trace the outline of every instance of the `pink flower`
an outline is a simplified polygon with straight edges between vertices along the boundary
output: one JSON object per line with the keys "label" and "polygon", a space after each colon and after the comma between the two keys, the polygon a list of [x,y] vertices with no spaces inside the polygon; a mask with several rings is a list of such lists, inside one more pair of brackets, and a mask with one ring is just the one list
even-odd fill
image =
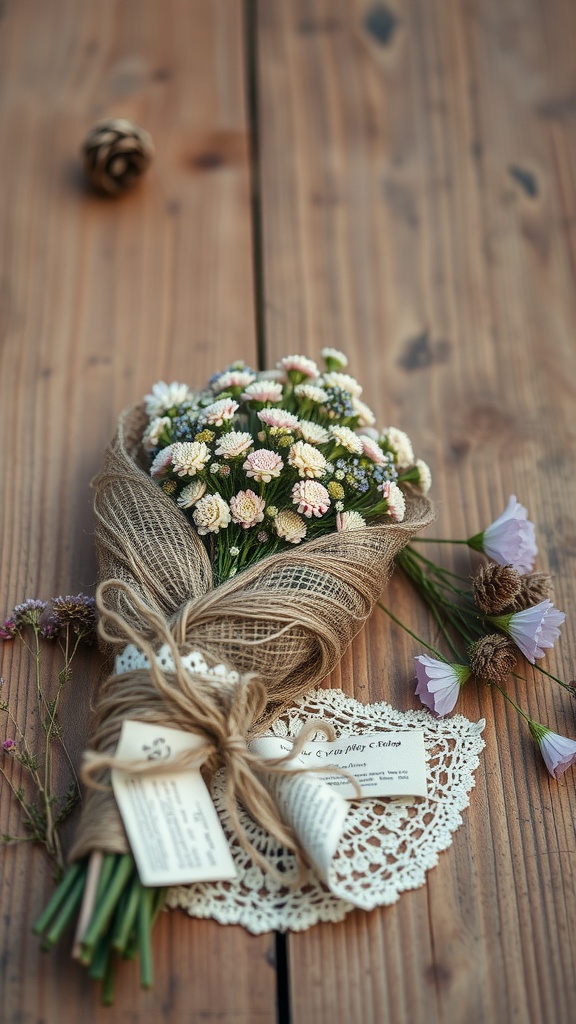
{"label": "pink flower", "polygon": [[388,505],[387,512],[394,521],[398,522],[402,522],[405,516],[406,504],[404,495],[399,486],[395,482],[387,481],[382,486],[383,498],[387,501]]}
{"label": "pink flower", "polygon": [[550,774],[557,779],[570,767],[576,762],[576,740],[565,737],[554,732],[539,723],[530,721],[529,725],[532,736],[538,744],[547,768]]}
{"label": "pink flower", "polygon": [[302,355],[288,355],[280,360],[277,364],[277,368],[300,379],[308,377],[312,379],[318,377],[319,371],[315,362],[308,358]]}
{"label": "pink flower", "polygon": [[10,752],[14,750],[16,745],[14,739],[10,738],[5,740],[2,744],[2,749],[6,752]]}
{"label": "pink flower", "polygon": [[330,506],[331,502],[327,489],[317,481],[308,479],[297,482],[292,489],[292,497],[293,503],[298,505],[298,513],[309,518],[313,516],[318,517],[322,516],[327,511]]}
{"label": "pink flower", "polygon": [[262,380],[258,380],[248,385],[242,393],[241,398],[245,401],[249,402],[251,401],[263,403],[268,402],[278,402],[282,399],[283,388],[282,384],[278,382]]}
{"label": "pink flower", "polygon": [[230,390],[236,388],[244,388],[255,380],[255,376],[253,372],[238,370],[232,370],[224,372],[211,382],[211,389],[216,393]]}
{"label": "pink flower", "polygon": [[377,465],[381,465],[387,463],[387,458],[378,443],[366,434],[359,434],[358,438],[362,445],[362,450],[364,455]]}
{"label": "pink flower", "polygon": [[284,464],[282,460],[278,454],[267,449],[259,449],[249,454],[243,465],[244,470],[249,478],[253,478],[257,482],[263,482],[267,483],[279,476],[283,468]]}
{"label": "pink flower", "polygon": [[230,398],[225,398],[216,401],[205,407],[201,413],[201,418],[202,422],[217,426],[222,426],[226,421],[230,421],[239,407],[238,403]]}
{"label": "pink flower", "polygon": [[230,505],[232,520],[247,530],[262,521],[264,517],[265,501],[255,494],[256,493],[249,489],[245,491],[241,491],[230,499]]}
{"label": "pink flower", "polygon": [[457,701],[461,688],[470,676],[471,672],[468,666],[447,663],[424,654],[415,657],[416,665],[417,685],[415,693],[434,715],[443,716],[452,711]]}
{"label": "pink flower", "polygon": [[491,621],[509,635],[529,661],[534,664],[535,660],[544,657],[544,649],[553,647],[559,636],[559,628],[565,619],[565,614],[555,608],[551,600],[547,599],[521,611],[506,615],[490,617]]}
{"label": "pink flower", "polygon": [[159,452],[153,460],[150,470],[150,475],[155,479],[160,479],[165,476],[172,462],[172,455],[175,445],[171,444]]}
{"label": "pink flower", "polygon": [[523,575],[532,570],[537,551],[534,524],[527,519],[527,511],[514,496],[510,497],[508,505],[504,512],[483,531],[468,540],[468,545],[474,549],[482,552],[501,565],[510,565]]}
{"label": "pink flower", "polygon": [[295,429],[299,423],[298,417],[282,409],[274,408],[270,409],[264,409],[256,413],[258,417],[265,425],[283,430],[285,429],[290,430]]}
{"label": "pink flower", "polygon": [[366,527],[366,521],[362,515],[358,512],[353,510],[346,511],[337,513],[336,518],[336,528],[338,532],[345,532]]}

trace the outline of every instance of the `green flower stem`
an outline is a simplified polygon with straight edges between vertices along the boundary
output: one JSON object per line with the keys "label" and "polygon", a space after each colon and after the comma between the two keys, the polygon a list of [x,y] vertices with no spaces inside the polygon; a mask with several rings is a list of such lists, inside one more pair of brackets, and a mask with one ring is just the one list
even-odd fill
{"label": "green flower stem", "polygon": [[429,537],[413,537],[410,543],[430,543],[452,545],[462,545],[469,546],[469,541],[460,539],[453,540],[453,539]]}
{"label": "green flower stem", "polygon": [[387,608],[382,602],[378,602],[378,606],[399,626],[409,635],[420,644],[432,652],[441,660],[446,663],[448,663],[448,659],[430,644],[425,641],[412,631]]}
{"label": "green flower stem", "polygon": [[94,948],[88,971],[88,976],[94,980],[103,980],[107,972],[111,956],[111,951],[107,936],[103,935],[98,940]]}
{"label": "green flower stem", "polygon": [[[428,566],[435,576],[442,578],[446,576],[464,582],[468,582],[467,578],[453,572],[445,568],[438,565],[431,560],[427,558],[411,546],[414,541],[422,540],[422,538],[413,538],[412,542],[405,550],[412,556]],[[468,594],[470,591],[463,591],[455,588],[457,593]]]}
{"label": "green flower stem", "polygon": [[115,959],[113,955],[111,955],[108,960],[107,968],[104,976],[101,994],[101,1001],[102,1005],[108,1006],[113,1005],[115,973]]}
{"label": "green flower stem", "polygon": [[39,935],[43,933],[69,893],[78,876],[85,868],[85,864],[81,862],[75,862],[68,870],[65,874],[63,880],[53,894],[49,902],[44,910],[33,926],[32,930],[34,934]]}
{"label": "green flower stem", "polygon": [[514,707],[517,712],[526,720],[529,726],[531,726],[532,720],[512,698],[506,692],[499,684],[492,680],[488,684],[499,690],[502,695],[509,704]]}
{"label": "green flower stem", "polygon": [[147,989],[151,988],[153,984],[153,966],[151,944],[152,908],[155,897],[155,890],[145,887],[139,904],[137,921],[138,941],[140,956],[140,979],[141,987]]}
{"label": "green flower stem", "polygon": [[134,868],[134,863],[131,854],[124,854],[119,857],[109,884],[105,887],[105,891],[100,898],[100,886],[94,914],[82,943],[83,951],[81,960],[85,963],[91,961],[98,941],[105,931],[126,884]]}
{"label": "green flower stem", "polygon": [[113,949],[120,955],[124,955],[130,939],[135,923],[142,892],[142,887],[137,874],[133,880],[129,892],[123,917],[119,919],[117,924],[112,942]]}
{"label": "green flower stem", "polygon": [[549,672],[540,665],[534,664],[534,668],[536,669],[544,675],[554,681],[569,692],[572,698],[576,697],[576,692],[573,686],[560,679],[560,678]]}
{"label": "green flower stem", "polygon": [[85,880],[83,873],[77,877],[60,910],[45,936],[44,940],[41,947],[44,951],[50,950],[57,941],[79,907],[81,903]]}

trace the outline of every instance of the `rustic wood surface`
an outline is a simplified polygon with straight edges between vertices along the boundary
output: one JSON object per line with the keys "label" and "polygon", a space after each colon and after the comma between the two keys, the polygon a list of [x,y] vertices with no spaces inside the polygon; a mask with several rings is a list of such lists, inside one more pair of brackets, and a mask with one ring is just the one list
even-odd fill
{"label": "rustic wood surface", "polygon": [[[555,602],[569,613],[560,646],[546,664],[569,681],[576,662],[576,487],[574,475],[576,375],[576,134],[575,6],[566,0],[367,0],[138,0],[84,4],[79,0],[7,0],[0,8],[0,395],[5,455],[0,616],[25,597],[94,590],[90,483],[119,411],[160,378],[198,383],[235,356],[272,365],[281,354],[330,346],[345,350],[380,421],[404,427],[432,468],[439,513],[434,535],[465,537],[486,526],[515,492],[538,525],[539,566],[555,574]],[[462,713],[486,720],[486,747],[462,826],[421,889],[404,894],[395,906],[277,940],[171,912],[155,928],[156,986],[141,994],[133,971],[121,972],[114,1008],[105,1010],[65,950],[43,958],[28,928],[53,888],[43,853],[26,846],[1,851],[0,1018],[25,1023],[188,1021],[411,1024],[569,1024],[574,1019],[576,926],[574,771],[553,783],[521,723],[495,692],[470,686],[463,692]],[[104,200],[87,189],[79,167],[78,146],[92,123],[105,116],[131,117],[152,133],[158,154],[146,180],[120,200]],[[388,699],[400,708],[414,707],[411,661],[416,646],[377,612],[328,682],[363,701]],[[529,670],[512,691],[533,716],[562,733],[575,736],[574,703],[555,685]],[[26,661],[8,643],[2,648],[3,695],[29,733],[34,732],[34,688]],[[78,757],[85,737],[90,688],[101,668],[94,653],[83,659],[63,712]],[[393,580],[386,601],[419,632],[432,637],[430,621],[400,579]],[[1,785],[1,831],[17,829],[17,813]],[[452,563],[467,573],[474,561],[459,554]]]}

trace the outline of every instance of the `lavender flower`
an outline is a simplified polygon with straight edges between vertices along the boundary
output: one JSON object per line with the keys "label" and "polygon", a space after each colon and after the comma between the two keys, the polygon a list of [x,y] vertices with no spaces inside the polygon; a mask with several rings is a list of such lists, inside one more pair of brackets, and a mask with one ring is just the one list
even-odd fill
{"label": "lavender flower", "polygon": [[530,720],[529,725],[532,736],[539,746],[547,768],[550,774],[557,779],[571,766],[576,762],[576,741],[558,734],[539,723]]}
{"label": "lavender flower", "polygon": [[415,693],[434,715],[443,716],[452,711],[457,701],[460,690],[472,673],[468,666],[447,663],[423,654],[416,657],[416,673],[418,682]]}
{"label": "lavender flower", "polygon": [[51,628],[46,636],[47,639],[52,638],[55,630],[71,625],[75,633],[81,634],[84,640],[90,641],[96,637],[97,614],[94,598],[81,593],[77,595],[67,595],[54,598],[52,602],[53,614],[46,626]]}
{"label": "lavender flower", "polygon": [[10,753],[15,749],[16,745],[14,738],[7,738],[2,744],[2,748],[4,752]]}
{"label": "lavender flower", "polygon": [[565,614],[555,608],[551,601],[547,599],[531,607],[518,612],[500,616],[491,617],[490,621],[512,638],[527,659],[534,665],[536,659],[544,657],[545,649],[552,648],[559,635],[559,628],[565,619]]}
{"label": "lavender flower", "polygon": [[6,640],[13,639],[18,633],[18,626],[16,622],[13,618],[7,618],[1,626],[0,624],[0,640]]}
{"label": "lavender flower", "polygon": [[38,625],[41,616],[47,607],[47,603],[40,600],[29,598],[15,607],[11,618],[14,622],[17,628],[26,625]]}
{"label": "lavender flower", "polygon": [[501,565],[511,565],[522,574],[531,571],[537,553],[534,524],[527,519],[527,510],[512,495],[505,511],[482,532],[469,539],[467,543],[471,548],[482,552]]}

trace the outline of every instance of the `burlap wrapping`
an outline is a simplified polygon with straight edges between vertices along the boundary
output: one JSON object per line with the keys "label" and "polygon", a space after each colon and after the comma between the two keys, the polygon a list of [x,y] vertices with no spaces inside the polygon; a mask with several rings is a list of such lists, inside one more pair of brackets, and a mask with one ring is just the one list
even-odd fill
{"label": "burlap wrapping", "polygon": [[[77,859],[96,848],[111,852],[127,852],[127,840],[108,781],[123,719],[130,718],[191,730],[203,736],[207,743],[197,757],[211,768],[227,767],[229,801],[233,816],[237,798],[262,826],[298,853],[298,843],[280,819],[258,775],[262,762],[248,751],[245,740],[263,730],[276,715],[329,674],[365,621],[386,584],[395,554],[433,517],[428,499],[409,494],[405,521],[331,534],[269,557],[213,590],[211,565],[204,545],[179,509],[150,478],[140,442],[147,419],[142,406],[124,412],[95,483],[96,538],[101,580],[97,596],[102,640],[112,651],[134,642],[149,658],[151,668],[108,677],[97,696],[90,750],[86,756],[83,776],[89,787],[71,859]],[[178,658],[192,649],[201,651],[209,665],[222,661],[241,675],[233,689],[185,671]],[[176,671],[164,674],[152,656],[161,644],[169,644]]]}

